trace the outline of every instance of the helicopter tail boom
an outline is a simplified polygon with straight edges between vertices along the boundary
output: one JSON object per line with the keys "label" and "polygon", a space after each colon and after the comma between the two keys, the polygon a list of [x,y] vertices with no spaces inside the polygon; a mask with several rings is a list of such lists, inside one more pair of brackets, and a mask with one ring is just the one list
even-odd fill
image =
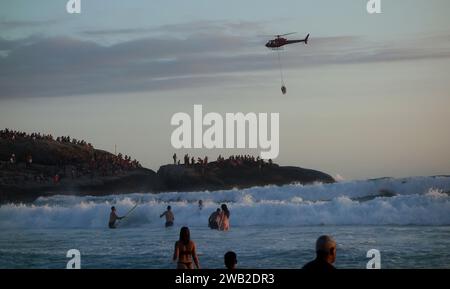
{"label": "helicopter tail boom", "polygon": [[298,40],[288,40],[286,44],[300,43],[303,42],[306,44],[304,45],[308,44],[309,37],[309,33],[305,38],[306,39]]}

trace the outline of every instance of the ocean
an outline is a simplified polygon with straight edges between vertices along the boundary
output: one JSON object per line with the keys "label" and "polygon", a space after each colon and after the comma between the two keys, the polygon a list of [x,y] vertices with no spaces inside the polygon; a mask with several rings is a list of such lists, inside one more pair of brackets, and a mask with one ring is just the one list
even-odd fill
{"label": "ocean", "polygon": [[[332,235],[337,243],[336,268],[365,268],[368,261],[367,252],[371,249],[379,250],[381,257],[381,268],[450,268],[450,177],[436,177],[386,178],[373,180],[345,181],[329,184],[270,186],[209,192],[178,192],[155,194],[135,194],[100,196],[56,196],[39,198],[32,204],[9,204],[0,206],[0,268],[65,268],[68,261],[66,254],[69,249],[76,249],[81,252],[81,268],[176,268],[171,259],[174,245],[182,226],[188,226],[191,231],[191,238],[196,242],[201,268],[223,268],[223,254],[231,249],[238,254],[238,268],[301,268],[305,263],[314,258],[314,242],[321,234]],[[226,203],[231,212],[230,222],[231,230],[225,233],[207,228],[208,217],[221,203]],[[113,230],[107,228],[110,209],[112,205],[116,206],[119,215],[124,215],[137,204],[136,208]],[[170,228],[164,228],[164,220],[158,217],[170,204],[175,215],[175,226]],[[199,199],[203,200],[203,210],[198,208]]]}

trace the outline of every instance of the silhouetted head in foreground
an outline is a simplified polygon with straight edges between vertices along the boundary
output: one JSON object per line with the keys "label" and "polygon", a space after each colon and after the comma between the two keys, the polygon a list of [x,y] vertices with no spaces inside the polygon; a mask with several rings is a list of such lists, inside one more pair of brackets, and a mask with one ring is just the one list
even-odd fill
{"label": "silhouetted head in foreground", "polygon": [[331,271],[336,268],[332,265],[336,259],[336,243],[331,236],[326,235],[322,235],[317,239],[316,244],[316,259],[306,264],[303,269],[319,271]]}
{"label": "silhouetted head in foreground", "polygon": [[167,210],[170,211],[171,210],[171,206],[169,206],[171,205],[167,206]]}
{"label": "silhouetted head in foreground", "polygon": [[115,206],[112,206],[111,209],[112,213],[113,212],[116,210]]}
{"label": "silhouetted head in foreground", "polygon": [[227,269],[235,269],[237,264],[237,257],[236,253],[232,251],[228,251],[224,256],[224,262]]}
{"label": "silhouetted head in foreground", "polygon": [[189,244],[190,240],[190,231],[188,227],[183,227],[180,229],[180,233],[179,240],[182,244],[187,245]]}
{"label": "silhouetted head in foreground", "polygon": [[318,238],[316,242],[316,256],[330,264],[334,263],[336,259],[336,243],[331,237],[327,235],[323,235]]}

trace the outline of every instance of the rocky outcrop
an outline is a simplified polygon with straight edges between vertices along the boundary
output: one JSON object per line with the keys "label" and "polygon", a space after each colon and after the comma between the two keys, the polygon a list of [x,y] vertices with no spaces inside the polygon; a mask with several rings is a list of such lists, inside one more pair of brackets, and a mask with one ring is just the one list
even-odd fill
{"label": "rocky outcrop", "polygon": [[[235,188],[245,188],[254,186],[279,185],[294,183],[308,184],[316,182],[328,183],[335,182],[332,177],[319,171],[297,167],[283,166],[261,162],[236,162],[230,161],[212,162],[205,165],[196,164],[192,165],[162,165],[157,172],[137,166],[123,166],[117,165],[118,157],[108,152],[84,145],[55,141],[51,139],[35,139],[19,138],[15,140],[0,138],[0,203],[17,202],[32,202],[38,197],[58,194],[77,195],[96,195],[119,194],[142,192],[188,191],[201,190],[219,190]],[[13,165],[9,159],[14,152],[16,161]],[[27,158],[30,154],[33,160],[32,164],[27,165]],[[58,175],[57,181],[53,178]]]}
{"label": "rocky outcrop", "polygon": [[293,183],[310,184],[315,182],[330,183],[335,181],[331,176],[319,171],[297,167],[287,166],[279,166],[275,164],[266,164],[260,167],[256,165],[250,165],[232,166],[228,164],[220,164],[216,162],[212,162],[205,166],[197,165],[169,165],[161,166],[157,173],[158,178],[164,187],[168,190],[184,191],[201,190],[218,190],[236,188],[245,188],[254,186],[277,185],[283,185]]}
{"label": "rocky outcrop", "polygon": [[[0,203],[11,202],[30,202],[41,196],[45,196],[57,194],[92,195],[144,192],[156,192],[162,189],[154,171],[143,168],[129,159],[121,156],[116,156],[106,151],[95,149],[91,146],[67,141],[58,141],[47,138],[39,139],[21,136],[14,139],[8,138],[0,138]],[[32,163],[26,162],[31,155]],[[10,160],[14,153],[15,162]]]}
{"label": "rocky outcrop", "polygon": [[96,177],[95,179],[85,178],[75,180],[69,179],[63,179],[57,183],[47,182],[43,183],[37,182],[24,182],[13,184],[6,184],[0,185],[0,203],[26,203],[31,202],[40,197],[55,195],[98,195],[123,194],[141,192],[156,192],[162,190],[156,175],[154,171],[146,169],[137,169],[115,176]]}

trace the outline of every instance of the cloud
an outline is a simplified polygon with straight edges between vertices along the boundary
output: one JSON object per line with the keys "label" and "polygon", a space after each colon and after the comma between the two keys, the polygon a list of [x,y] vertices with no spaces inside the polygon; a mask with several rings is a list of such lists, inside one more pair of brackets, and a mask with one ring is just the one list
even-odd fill
{"label": "cloud", "polygon": [[245,21],[205,20],[200,20],[198,21],[193,21],[186,23],[171,24],[149,27],[134,27],[114,29],[109,28],[107,29],[85,29],[80,32],[81,35],[90,37],[107,36],[140,35],[144,34],[147,35],[166,35],[170,37],[172,35],[178,36],[179,35],[203,34],[205,33],[210,34],[219,33],[221,34],[229,32],[236,34],[243,34],[247,32],[255,33],[255,31],[263,31],[265,27],[266,23],[255,21]]}
{"label": "cloud", "polygon": [[51,19],[49,20],[0,20],[0,29],[4,30],[8,29],[29,28],[29,27],[44,26],[53,25],[58,23],[62,21],[58,19]]}
{"label": "cloud", "polygon": [[[246,74],[277,69],[275,52],[268,51],[258,39],[223,32],[213,33],[204,32],[191,35],[185,38],[165,37],[152,37],[140,38],[109,45],[102,45],[94,41],[84,39],[67,37],[33,37],[25,39],[11,40],[0,39],[0,51],[5,51],[0,56],[0,98],[76,95],[98,93],[112,93],[184,88],[197,86],[214,85],[225,82],[242,81]],[[320,65],[391,61],[450,57],[449,42],[447,38],[439,43],[420,45],[420,40],[414,41],[415,45],[400,43],[373,43],[358,37],[347,36],[315,38],[312,34],[309,46],[295,45],[287,48],[282,57],[284,67],[298,69]]]}
{"label": "cloud", "polygon": [[86,36],[95,36],[93,37],[100,36],[116,35],[131,34],[137,34],[153,32],[154,30],[150,28],[123,28],[121,29],[89,29],[81,31],[81,35],[82,34]]}

